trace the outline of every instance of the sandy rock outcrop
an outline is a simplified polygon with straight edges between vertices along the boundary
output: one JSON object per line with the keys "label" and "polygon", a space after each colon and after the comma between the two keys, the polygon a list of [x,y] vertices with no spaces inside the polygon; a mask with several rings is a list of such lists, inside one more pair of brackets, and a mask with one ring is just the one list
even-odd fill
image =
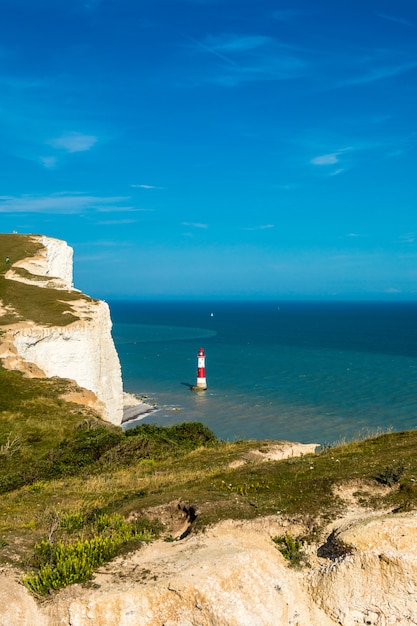
{"label": "sandy rock outcrop", "polygon": [[29,593],[23,585],[19,583],[18,579],[11,570],[3,569],[0,572],[0,626],[49,626],[49,619],[42,612],[37,605],[35,600]]}
{"label": "sandy rock outcrop", "polygon": [[192,536],[182,541],[170,543],[159,541],[123,559],[118,559],[94,578],[95,590],[74,589],[62,594],[60,605],[52,608],[49,617],[53,622],[81,626],[92,623],[96,626],[162,626],[257,626],[308,625],[333,626],[334,622],[327,618],[326,614],[312,603],[302,588],[298,574],[288,569],[284,560],[266,532],[260,532],[256,525],[237,525],[225,522],[198,536]]}
{"label": "sandy rock outcrop", "polygon": [[171,542],[157,541],[140,550],[118,558],[99,570],[90,584],[69,586],[38,606],[13,574],[0,573],[0,626],[88,626],[220,626],[409,626],[417,623],[417,516],[410,514],[376,514],[336,523],[324,544],[309,547],[310,566],[300,570],[291,569],[270,538],[285,533],[296,533],[300,530],[278,516],[249,521],[225,521],[199,535],[189,535],[183,540]]}
{"label": "sandy rock outcrop", "polygon": [[333,544],[335,556],[319,567],[312,577],[312,596],[320,607],[333,619],[344,626],[356,626],[361,623],[373,626],[384,626],[417,624],[417,514],[401,514],[391,514],[360,519],[341,526],[331,535],[328,548]]}

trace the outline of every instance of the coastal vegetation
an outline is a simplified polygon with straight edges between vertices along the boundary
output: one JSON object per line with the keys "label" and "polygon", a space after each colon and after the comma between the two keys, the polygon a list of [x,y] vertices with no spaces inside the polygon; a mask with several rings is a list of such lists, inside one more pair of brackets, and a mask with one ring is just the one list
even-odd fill
{"label": "coastal vegetation", "polygon": [[291,534],[282,535],[273,537],[272,540],[276,545],[278,549],[288,562],[291,567],[298,569],[308,565],[308,560],[303,548],[305,541],[302,537],[295,537]]}
{"label": "coastal vegetation", "polygon": [[[143,423],[129,431],[105,422],[90,408],[64,399],[81,391],[73,381],[57,378],[33,378],[0,367],[0,566],[10,565],[20,570],[22,580],[31,591],[40,596],[74,583],[87,583],[97,569],[110,560],[157,538],[175,541],[223,520],[248,520],[277,514],[291,526],[301,529],[298,535],[286,534],[271,538],[292,567],[306,567],[308,542],[317,543],[325,526],[344,512],[347,503],[340,495],[346,489],[355,501],[371,509],[395,512],[414,510],[417,506],[417,431],[374,433],[345,443],[324,446],[314,453],[274,461],[273,451],[281,444],[276,441],[220,441],[204,424],[193,422],[166,427]],[[0,303],[2,310],[1,324],[5,326],[28,318],[39,324],[65,325],[73,319],[65,302],[74,298],[74,292],[41,288],[3,278],[9,267],[5,254],[15,261],[37,253],[39,246],[30,236],[0,235],[0,246],[5,253],[0,260]],[[173,510],[182,521],[174,529]]]}
{"label": "coastal vegetation", "polygon": [[[76,581],[83,582],[90,578],[95,568],[116,555],[159,537],[169,541],[175,539],[161,517],[161,510],[174,501],[183,502],[191,512],[189,533],[224,519],[247,519],[279,513],[305,528],[302,543],[318,537],[322,526],[342,512],[344,504],[337,494],[340,486],[355,484],[354,496],[361,502],[375,509],[410,510],[417,506],[416,431],[385,433],[336,446],[328,446],[315,454],[280,461],[256,462],[250,460],[250,452],[256,450],[265,455],[276,441],[220,441],[201,423],[187,423],[166,427],[143,424],[128,431],[101,421],[93,411],[64,401],[61,396],[75,384],[61,379],[32,379],[0,368],[0,532],[1,564],[10,563],[20,568],[26,585],[39,595]],[[286,553],[291,565],[304,564],[300,538],[288,536],[275,539],[278,548]],[[375,489],[384,484],[385,490]]]}
{"label": "coastal vegetation", "polygon": [[[9,270],[11,264],[36,255],[43,246],[30,235],[0,234],[0,249],[2,253],[0,260],[0,298],[4,312],[1,321],[3,325],[12,324],[22,320],[29,319],[36,323],[48,326],[65,326],[77,319],[73,314],[69,313],[67,302],[75,299],[92,300],[80,292],[60,290],[58,298],[56,289],[48,288],[40,288],[33,284],[28,284],[11,280],[4,280],[5,273]],[[29,273],[23,268],[13,268],[14,272],[19,274],[24,278]],[[37,277],[31,274],[31,281],[36,281]]]}

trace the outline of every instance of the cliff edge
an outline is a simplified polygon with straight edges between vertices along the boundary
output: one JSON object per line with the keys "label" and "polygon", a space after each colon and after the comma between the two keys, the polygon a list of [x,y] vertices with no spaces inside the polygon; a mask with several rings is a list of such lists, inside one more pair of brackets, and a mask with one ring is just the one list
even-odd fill
{"label": "cliff edge", "polygon": [[[310,567],[303,570],[290,569],[272,542],[270,536],[293,529],[278,516],[249,521],[226,521],[208,529],[202,534],[171,543],[159,541],[117,559],[100,569],[90,586],[74,585],[62,591],[42,605],[38,605],[7,569],[0,572],[0,599],[4,608],[1,623],[5,626],[22,626],[29,623],[38,626],[86,626],[91,623],[97,626],[161,626],[341,626],[383,626],[416,624],[417,607],[416,594],[416,520],[414,514],[387,515],[358,513],[359,517],[338,522],[325,545],[310,546]],[[337,553],[322,555],[331,542],[337,543]]]}
{"label": "cliff edge", "polygon": [[[6,270],[0,297],[0,328],[2,332],[0,347],[0,356],[4,367],[21,371],[30,376],[47,377],[56,376],[73,380],[88,392],[73,395],[70,399],[93,407],[100,413],[103,419],[117,425],[121,424],[123,416],[123,389],[120,363],[111,334],[112,323],[108,303],[90,298],[73,287],[73,250],[66,242],[44,236],[28,235],[3,235],[7,244]],[[24,250],[30,251],[30,256],[21,256]]]}
{"label": "cliff edge", "polygon": [[[18,482],[12,483],[23,464],[33,470],[28,454],[44,436],[41,425],[26,422],[4,402],[2,417],[5,426],[0,444],[0,460],[5,471],[1,494],[0,546],[3,550],[0,569],[0,626],[114,626],[360,626],[406,626],[417,623],[417,472],[415,431],[388,434],[315,453],[316,445],[284,442],[214,442],[197,429],[196,447],[186,447],[193,433],[192,429],[153,440],[149,431],[127,434],[102,424],[95,430],[88,422],[49,448],[54,454],[43,454],[36,473],[24,472]],[[65,242],[40,236],[0,235],[0,335],[0,357],[5,367],[22,371],[28,376],[70,378],[82,386],[78,400],[100,409],[103,418],[118,425],[122,422],[123,398],[120,365],[111,336],[109,306],[78,291],[72,285],[72,250]],[[97,561],[92,579],[71,578],[74,572],[65,560],[65,588],[50,586],[46,595],[35,597],[22,583],[21,568],[36,566],[32,545],[42,536],[60,545],[60,538],[75,546],[83,536],[105,537],[111,525],[121,524],[107,512],[123,515],[123,525],[153,520],[161,531],[153,543],[130,544],[131,534],[113,559]],[[76,451],[95,450],[104,429],[111,444],[78,472],[64,472]],[[2,371],[7,385],[15,375]],[[293,552],[279,548],[282,539]],[[46,419],[44,429],[49,433],[52,421]],[[14,422],[20,424],[20,434],[12,429]],[[87,546],[79,553],[87,559]]]}

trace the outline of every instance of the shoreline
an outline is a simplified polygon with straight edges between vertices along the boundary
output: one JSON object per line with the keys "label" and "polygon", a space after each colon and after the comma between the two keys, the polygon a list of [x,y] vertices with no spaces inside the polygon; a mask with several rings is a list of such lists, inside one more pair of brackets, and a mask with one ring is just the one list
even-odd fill
{"label": "shoreline", "polygon": [[137,397],[133,394],[124,392],[123,397],[123,415],[121,425],[122,426],[134,420],[142,419],[148,414],[159,410],[159,407],[155,404],[151,404]]}

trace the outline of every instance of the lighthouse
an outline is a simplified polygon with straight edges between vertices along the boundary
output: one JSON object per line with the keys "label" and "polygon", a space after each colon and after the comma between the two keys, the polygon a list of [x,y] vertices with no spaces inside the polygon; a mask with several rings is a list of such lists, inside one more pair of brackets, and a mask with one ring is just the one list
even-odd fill
{"label": "lighthouse", "polygon": [[197,359],[197,379],[195,387],[193,389],[197,391],[202,390],[206,390],[207,386],[205,370],[205,354],[203,348],[200,348],[198,352]]}

